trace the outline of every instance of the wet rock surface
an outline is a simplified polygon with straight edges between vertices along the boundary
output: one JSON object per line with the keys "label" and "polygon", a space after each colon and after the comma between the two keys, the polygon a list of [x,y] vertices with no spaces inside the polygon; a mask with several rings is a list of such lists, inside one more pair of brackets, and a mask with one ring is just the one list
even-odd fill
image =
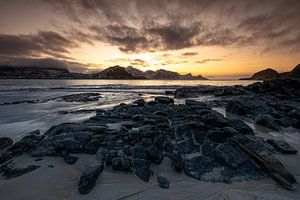
{"label": "wet rock surface", "polygon": [[3,171],[3,175],[5,179],[10,179],[18,177],[33,171],[37,169],[42,166],[36,165],[30,165],[28,166],[23,168],[11,166],[7,166]]}
{"label": "wet rock surface", "polygon": [[96,181],[97,181],[99,175],[102,171],[103,169],[103,165],[95,165],[91,166],[88,166],[82,174],[79,181],[78,186],[78,190],[80,194],[86,194],[90,192],[94,186]]}
{"label": "wet rock surface", "polygon": [[71,102],[85,102],[94,101],[98,101],[101,97],[99,93],[80,93],[78,94],[72,94],[60,97],[61,102],[62,101]]}
{"label": "wet rock surface", "polygon": [[[276,149],[263,139],[256,137],[251,128],[240,120],[227,118],[210,107],[210,103],[199,102],[194,100],[188,100],[183,104],[174,104],[174,98],[160,96],[149,102],[139,100],[130,105],[121,104],[109,110],[97,110],[96,115],[81,123],[66,123],[52,127],[44,135],[34,134],[28,135],[7,149],[2,155],[0,161],[4,163],[13,158],[25,153],[33,157],[56,156],[63,157],[66,163],[76,165],[77,158],[68,154],[80,153],[85,154],[94,154],[97,165],[90,166],[82,173],[78,186],[79,193],[86,194],[91,191],[99,175],[104,167],[110,167],[115,170],[132,173],[143,181],[148,182],[151,177],[151,166],[160,164],[167,156],[171,161],[170,167],[177,172],[183,172],[189,176],[201,181],[222,182],[229,183],[236,180],[254,180],[266,177],[270,173],[264,165],[259,166],[260,158],[267,161],[268,157],[276,153]],[[299,96],[299,92],[290,89],[290,98],[274,103],[279,97],[275,96],[271,84],[279,85],[276,83],[268,82],[246,87],[237,86],[233,87],[219,87],[213,86],[194,88],[186,88],[175,92],[175,96],[182,97],[187,97],[204,94],[215,94],[220,97],[222,102],[227,102],[227,111],[254,119],[257,124],[278,130],[283,126],[294,125],[294,120],[298,119],[297,100],[292,100]],[[164,177],[159,177],[157,180],[161,188],[169,188],[169,183]],[[279,161],[275,160],[271,166],[277,165]],[[280,87],[284,87],[284,83],[279,83]],[[293,87],[299,87],[295,82]],[[284,145],[277,145],[284,149]],[[115,129],[113,125],[117,125]]]}

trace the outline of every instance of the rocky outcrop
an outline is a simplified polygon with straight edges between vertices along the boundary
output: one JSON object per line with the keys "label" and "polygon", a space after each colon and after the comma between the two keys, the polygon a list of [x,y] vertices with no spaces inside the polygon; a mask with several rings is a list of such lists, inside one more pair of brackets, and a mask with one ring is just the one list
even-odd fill
{"label": "rocky outcrop", "polygon": [[99,175],[103,170],[103,165],[91,165],[93,166],[88,166],[85,170],[81,175],[78,185],[78,190],[80,194],[86,194],[90,192],[94,186],[96,181],[97,181]]}
{"label": "rocky outcrop", "polygon": [[296,66],[292,71],[288,72],[279,73],[275,70],[270,68],[260,71],[256,73],[251,77],[249,78],[242,78],[239,80],[267,80],[279,78],[300,78],[300,64]]}
{"label": "rocky outcrop", "polygon": [[291,72],[291,77],[296,78],[300,78],[300,64],[296,66]]}
{"label": "rocky outcrop", "polygon": [[273,79],[277,78],[279,74],[278,73],[276,70],[269,68],[264,70],[263,70],[256,73],[251,77],[249,78],[245,78],[242,80],[264,80]]}

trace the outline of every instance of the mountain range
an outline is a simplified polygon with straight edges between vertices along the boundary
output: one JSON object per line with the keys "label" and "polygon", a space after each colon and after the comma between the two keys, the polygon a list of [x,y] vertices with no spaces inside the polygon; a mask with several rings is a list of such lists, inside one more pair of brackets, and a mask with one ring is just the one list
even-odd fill
{"label": "mountain range", "polygon": [[109,67],[99,72],[88,74],[71,72],[66,69],[50,67],[42,67],[34,66],[30,67],[8,66],[0,66],[0,79],[145,79],[168,80],[207,80],[202,75],[194,76],[190,74],[182,75],[176,72],[160,69],[156,71],[149,70],[144,72],[135,68],[131,66],[126,67],[117,66]]}

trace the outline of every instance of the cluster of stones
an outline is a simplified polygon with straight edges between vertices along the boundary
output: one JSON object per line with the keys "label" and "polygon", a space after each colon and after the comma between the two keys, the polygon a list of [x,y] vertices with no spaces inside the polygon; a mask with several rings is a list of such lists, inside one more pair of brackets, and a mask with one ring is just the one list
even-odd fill
{"label": "cluster of stones", "polygon": [[[0,172],[7,179],[13,178],[37,169],[39,165],[33,165],[23,168],[16,167],[13,162],[14,157],[27,153],[39,160],[46,156],[61,156],[67,164],[74,164],[79,158],[71,154],[78,153],[95,154],[96,164],[89,166],[82,174],[77,188],[82,195],[90,192],[98,177],[105,167],[111,167],[116,170],[132,173],[147,183],[153,174],[150,166],[160,164],[166,156],[172,161],[171,168],[178,172],[184,171],[187,175],[202,181],[221,182],[229,183],[236,180],[259,179],[265,177],[268,173],[259,164],[253,155],[243,149],[234,141],[245,142],[251,145],[251,150],[257,155],[268,155],[274,164],[278,162],[272,156],[277,150],[284,153],[298,153],[294,149],[284,142],[271,140],[266,141],[253,133],[252,129],[239,119],[230,119],[211,109],[212,106],[226,106],[227,111],[235,114],[242,115],[254,120],[258,124],[277,130],[283,127],[292,126],[299,129],[299,109],[300,85],[298,80],[274,80],[261,83],[256,83],[246,87],[237,86],[229,87],[216,87],[212,86],[177,89],[174,97],[195,97],[201,94],[214,94],[219,100],[204,103],[192,100],[186,100],[184,104],[175,105],[173,99],[168,97],[156,97],[154,101],[145,102],[142,98],[129,105],[121,104],[109,110],[97,110],[96,115],[83,123],[68,123],[55,126],[42,135],[37,131],[29,133],[21,140],[15,143],[9,138],[0,138],[0,149],[7,148],[0,157]],[[158,185],[162,188],[169,188],[169,183],[167,179],[161,176],[157,177]],[[93,98],[100,98],[95,94],[88,94],[82,97]],[[281,171],[289,176],[282,165]],[[79,96],[69,96],[70,101]]]}
{"label": "cluster of stones", "polygon": [[[178,172],[184,171],[187,175],[202,181],[221,182],[229,183],[235,180],[258,179],[265,177],[266,173],[261,169],[257,168],[257,163],[252,157],[229,139],[233,137],[256,141],[257,151],[271,154],[275,152],[274,148],[263,140],[255,136],[251,128],[238,119],[227,119],[221,114],[213,110],[205,103],[186,99],[186,104],[175,105],[173,98],[163,97],[156,97],[154,101],[146,102],[141,98],[130,105],[121,104],[110,110],[97,110],[97,115],[80,124],[71,123],[63,124],[50,128],[43,136],[37,131],[29,134],[21,140],[10,147],[1,156],[0,163],[7,163],[13,158],[22,154],[27,153],[34,157],[55,156],[61,156],[69,164],[75,164],[78,158],[72,154],[81,153],[94,154],[98,164],[90,166],[82,173],[78,186],[79,192],[86,195],[92,188],[103,169],[110,166],[115,170],[130,172],[146,182],[154,175],[151,171],[151,165],[156,165],[161,163],[166,156],[172,160],[172,168]],[[156,177],[161,188],[169,188],[169,181],[163,177]],[[4,176],[10,171],[10,177],[14,177],[11,165],[6,165],[0,169]],[[26,172],[38,167],[31,166]]]}
{"label": "cluster of stones", "polygon": [[291,127],[298,129],[300,129],[300,79],[275,79],[273,80],[269,80],[262,82],[258,82],[245,87],[239,86],[224,86],[226,87],[208,86],[177,89],[175,95],[177,98],[188,97],[196,97],[203,94],[214,95],[218,99],[208,103],[212,106],[226,106],[226,110],[227,112],[245,117],[253,121],[255,125],[262,126],[274,130],[281,130],[282,128]]}

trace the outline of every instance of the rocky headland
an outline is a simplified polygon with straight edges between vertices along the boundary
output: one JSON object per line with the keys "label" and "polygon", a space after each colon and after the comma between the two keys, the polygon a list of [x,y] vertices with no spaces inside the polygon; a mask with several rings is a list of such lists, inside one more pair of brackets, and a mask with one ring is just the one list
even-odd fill
{"label": "rocky headland", "polygon": [[250,77],[248,78],[242,78],[239,80],[267,80],[281,78],[300,78],[300,65],[299,63],[296,67],[291,70],[292,71],[280,73],[275,70],[271,68],[268,68],[261,71],[257,72]]}

